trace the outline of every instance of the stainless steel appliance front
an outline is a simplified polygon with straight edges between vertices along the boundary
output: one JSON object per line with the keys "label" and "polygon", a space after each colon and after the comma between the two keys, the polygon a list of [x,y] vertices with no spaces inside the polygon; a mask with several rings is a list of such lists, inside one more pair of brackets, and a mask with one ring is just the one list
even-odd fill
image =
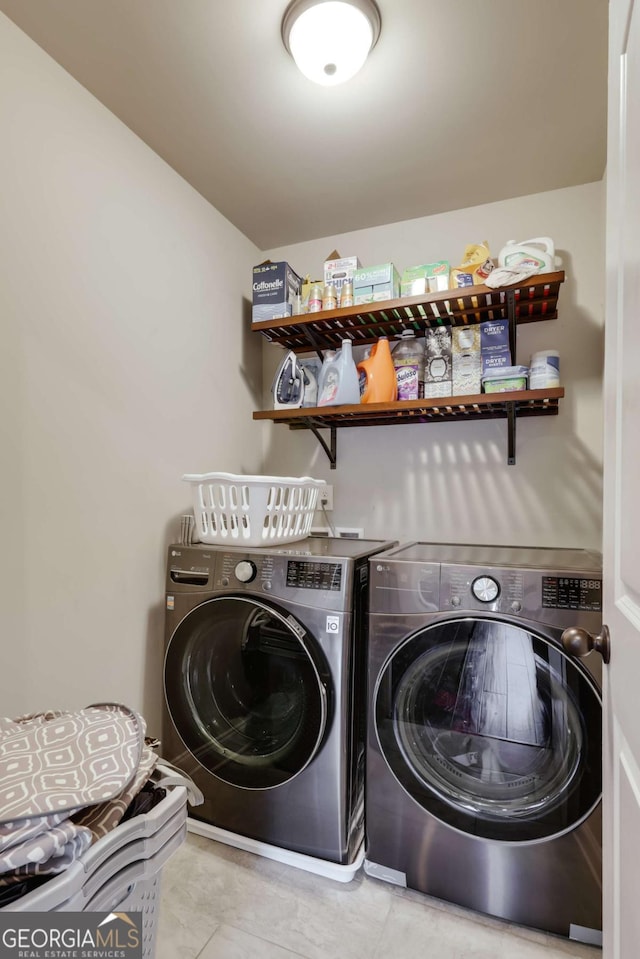
{"label": "stainless steel appliance front", "polygon": [[577,625],[598,633],[601,622],[601,576],[599,555],[577,550],[526,549],[417,543],[375,556],[370,562],[369,719],[366,797],[366,872],[504,919],[593,942],[601,928],[601,657],[592,653],[584,663],[566,655],[560,640],[562,629]]}
{"label": "stainless steel appliance front", "polygon": [[170,546],[167,567],[164,756],[190,774],[205,796],[204,805],[194,808],[193,816],[230,833],[340,864],[351,863],[363,841],[364,727],[365,697],[365,616],[368,593],[368,557],[391,543],[312,538],[291,546],[245,550],[205,546]]}

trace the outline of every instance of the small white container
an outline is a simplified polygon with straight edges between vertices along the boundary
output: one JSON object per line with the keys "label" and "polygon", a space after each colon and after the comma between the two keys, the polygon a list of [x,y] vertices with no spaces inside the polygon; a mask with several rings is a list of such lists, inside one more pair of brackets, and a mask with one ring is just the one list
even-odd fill
{"label": "small white container", "polygon": [[529,373],[529,386],[530,390],[560,387],[559,362],[559,355],[558,351],[552,350],[544,350],[532,354]]}
{"label": "small white container", "polygon": [[506,392],[526,390],[527,386],[527,368],[523,366],[501,367],[486,373],[482,379],[484,392],[489,393]]}

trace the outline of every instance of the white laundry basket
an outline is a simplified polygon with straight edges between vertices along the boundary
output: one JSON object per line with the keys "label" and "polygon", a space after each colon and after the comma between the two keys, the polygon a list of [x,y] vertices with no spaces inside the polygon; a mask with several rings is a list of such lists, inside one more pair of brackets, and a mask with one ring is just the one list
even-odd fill
{"label": "white laundry basket", "polygon": [[224,544],[232,546],[265,546],[290,543],[303,539],[309,535],[320,489],[325,482],[310,477],[246,476],[220,472],[201,474],[185,474],[182,479],[191,484],[195,519],[195,539],[206,544]]}

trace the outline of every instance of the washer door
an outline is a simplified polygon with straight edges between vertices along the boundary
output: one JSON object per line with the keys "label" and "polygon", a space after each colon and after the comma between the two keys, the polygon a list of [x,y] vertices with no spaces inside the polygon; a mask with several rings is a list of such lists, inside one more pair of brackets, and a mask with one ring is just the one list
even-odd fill
{"label": "washer door", "polygon": [[541,635],[504,622],[471,618],[438,623],[407,639],[384,664],[374,692],[376,732],[383,755],[399,783],[424,808],[453,827],[480,837],[508,841],[535,841],[565,832],[584,820],[599,801],[601,790],[601,702],[598,690],[582,666],[565,655],[560,647]]}
{"label": "washer door", "polygon": [[328,669],[303,626],[290,614],[251,598],[226,596],[210,600],[193,609],[175,629],[167,648],[164,670],[165,696],[171,719],[186,747],[204,768],[229,784],[254,789],[276,787],[294,778],[311,762],[323,741],[328,721]]}

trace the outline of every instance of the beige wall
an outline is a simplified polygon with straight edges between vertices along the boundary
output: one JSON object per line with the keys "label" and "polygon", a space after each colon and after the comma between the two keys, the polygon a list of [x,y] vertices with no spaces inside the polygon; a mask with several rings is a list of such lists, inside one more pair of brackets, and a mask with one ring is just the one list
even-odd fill
{"label": "beige wall", "polygon": [[[518,422],[517,466],[506,466],[506,430],[502,422],[346,430],[338,432],[338,468],[334,473],[311,435],[252,423],[251,412],[267,402],[262,388],[261,339],[247,329],[251,266],[264,255],[9,21],[0,14],[0,320],[2,332],[2,548],[0,563],[3,611],[1,694],[4,714],[115,698],[142,709],[153,726],[159,724],[165,548],[177,531],[179,514],[191,505],[180,474],[208,469],[317,475],[335,484],[335,524],[364,527],[367,535],[466,541],[599,546],[601,518],[601,401],[603,282],[603,188],[595,184],[319,240],[268,253],[319,276],[325,255],[335,247],[369,265],[392,259],[399,268],[440,257],[458,261],[466,243],[487,238],[495,255],[506,240],[548,233],[555,237],[567,272],[557,321],[520,327],[517,362],[526,362],[535,348],[558,347],[567,394],[558,417]],[[266,344],[263,358],[267,387],[280,352]]]}
{"label": "beige wall", "polygon": [[160,711],[165,549],[178,530],[178,515],[190,507],[189,489],[181,482],[182,472],[212,469],[259,472],[262,430],[250,418],[261,391],[260,341],[248,332],[247,300],[257,249],[87,92],[0,13],[0,306],[2,373],[2,660],[0,694],[3,715],[55,706],[74,707],[101,700],[120,700],[143,710],[156,730]]}
{"label": "beige wall", "polygon": [[[602,411],[604,216],[604,185],[597,183],[409,221],[269,251],[271,259],[287,259],[298,272],[321,276],[323,259],[335,248],[343,255],[357,254],[364,266],[392,260],[399,268],[444,258],[459,263],[466,244],[487,239],[495,257],[506,241],[551,234],[561,255],[567,277],[560,294],[558,320],[519,326],[517,363],[528,364],[532,351],[551,347],[560,351],[562,381],[567,393],[557,417],[520,420],[517,424],[516,466],[506,466],[506,427],[504,421],[402,426],[338,430],[338,469],[330,472],[326,458],[310,433],[290,432],[286,427],[270,425],[265,467],[271,473],[314,475],[335,484],[333,522],[338,525],[364,527],[366,536],[443,541],[598,547],[601,542]],[[265,387],[269,383],[281,350],[269,344],[265,346]]]}

